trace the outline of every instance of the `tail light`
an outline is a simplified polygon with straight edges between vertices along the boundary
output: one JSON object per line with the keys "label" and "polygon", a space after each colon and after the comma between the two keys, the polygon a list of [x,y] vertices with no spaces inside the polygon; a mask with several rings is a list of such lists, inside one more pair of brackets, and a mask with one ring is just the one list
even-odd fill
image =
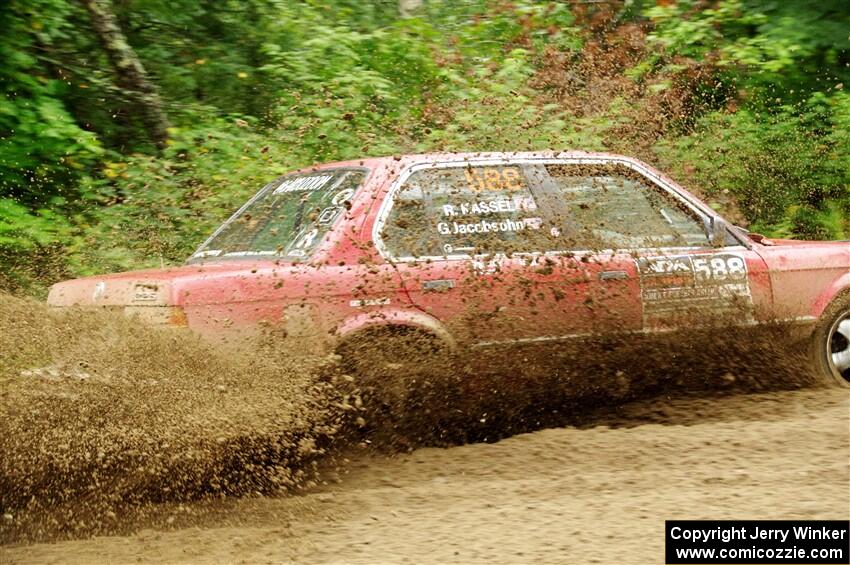
{"label": "tail light", "polygon": [[169,324],[173,326],[184,327],[188,327],[188,319],[183,309],[179,307],[168,307],[171,312],[169,318]]}

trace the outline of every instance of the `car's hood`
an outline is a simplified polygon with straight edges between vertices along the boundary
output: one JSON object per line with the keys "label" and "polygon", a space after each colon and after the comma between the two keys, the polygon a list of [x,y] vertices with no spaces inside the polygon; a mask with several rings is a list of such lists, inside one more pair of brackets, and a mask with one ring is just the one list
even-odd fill
{"label": "car's hood", "polygon": [[193,288],[218,286],[198,284],[216,279],[238,279],[272,274],[293,267],[289,265],[284,267],[273,262],[232,261],[217,263],[187,265],[173,268],[141,270],[81,278],[57,283],[51,287],[47,300],[49,305],[60,307],[76,305],[117,306],[158,306],[182,304],[191,294]]}

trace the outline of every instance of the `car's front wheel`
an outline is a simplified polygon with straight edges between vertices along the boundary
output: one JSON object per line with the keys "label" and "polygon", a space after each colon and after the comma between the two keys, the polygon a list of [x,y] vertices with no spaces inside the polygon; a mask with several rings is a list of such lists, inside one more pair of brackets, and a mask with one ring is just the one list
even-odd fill
{"label": "car's front wheel", "polygon": [[810,353],[816,375],[826,384],[836,385],[841,387],[850,388],[850,294],[845,294],[826,309],[812,335],[812,341],[810,345]]}

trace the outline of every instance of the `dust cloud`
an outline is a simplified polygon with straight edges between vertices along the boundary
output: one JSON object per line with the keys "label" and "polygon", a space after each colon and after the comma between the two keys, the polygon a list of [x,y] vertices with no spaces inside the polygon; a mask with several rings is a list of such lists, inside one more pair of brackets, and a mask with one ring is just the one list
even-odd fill
{"label": "dust cloud", "polygon": [[314,463],[334,441],[344,414],[332,385],[315,378],[322,360],[298,358],[259,345],[250,355],[233,356],[187,333],[149,328],[118,313],[81,311],[54,312],[37,303],[5,295],[0,298],[0,409],[3,423],[0,438],[0,541],[91,535],[114,530],[128,513],[142,517],[151,504],[257,493],[279,494],[311,483]]}
{"label": "dust cloud", "polygon": [[563,345],[554,352],[527,348],[504,353],[487,350],[459,359],[407,335],[410,358],[385,365],[380,340],[352,344],[342,357],[311,358],[292,354],[293,345],[266,340],[240,356],[183,331],[151,328],[117,312],[80,310],[52,311],[39,303],[4,295],[0,304],[0,412],[4,423],[0,441],[0,543],[22,543],[129,532],[141,526],[168,528],[216,510],[219,499],[309,492],[349,464],[341,455],[353,448],[386,453],[408,452],[421,447],[495,441],[524,432],[559,426],[587,427],[624,404],[662,395],[768,391],[804,387],[812,383],[799,369],[803,361],[777,339],[781,327],[760,341],[726,330],[704,328],[691,339],[647,342],[633,337]]}

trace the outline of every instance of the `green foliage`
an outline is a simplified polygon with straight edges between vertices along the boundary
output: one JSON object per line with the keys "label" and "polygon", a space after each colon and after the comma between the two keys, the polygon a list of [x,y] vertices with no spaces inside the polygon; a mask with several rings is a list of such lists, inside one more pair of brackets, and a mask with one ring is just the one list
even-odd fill
{"label": "green foliage", "polygon": [[365,147],[382,152],[394,152],[390,139],[383,139],[383,133],[405,119],[410,112],[423,104],[423,94],[438,88],[442,75],[426,46],[415,38],[416,26],[401,22],[393,27],[367,32],[361,32],[339,27],[312,27],[300,50],[287,49],[279,43],[268,42],[262,47],[267,63],[259,69],[272,83],[278,85],[279,98],[271,116],[283,139],[299,139],[298,149],[305,160],[324,160],[340,158],[353,158],[363,154]]}
{"label": "green foliage", "polygon": [[159,155],[136,154],[103,163],[100,180],[93,187],[91,199],[100,205],[77,214],[75,221],[80,228],[79,235],[69,247],[75,271],[86,274],[179,262],[240,205],[270,180],[298,165],[288,153],[286,144],[270,143],[266,134],[255,131],[240,118],[207,120],[199,127],[172,129],[168,147]]}
{"label": "green foliage", "polygon": [[815,91],[850,78],[847,30],[850,26],[850,10],[843,0],[804,0],[792,2],[776,2],[772,0],[719,0],[713,8],[701,9],[696,7],[704,3],[693,0],[682,0],[671,5],[650,7],[644,11],[655,27],[648,39],[661,50],[655,61],[664,61],[668,69],[677,70],[685,59],[711,62],[726,71],[720,75],[743,89],[754,90],[747,96],[762,104],[772,105],[777,98],[784,100],[799,100]]}
{"label": "green foliage", "polygon": [[[789,237],[850,237],[850,99],[842,87],[850,82],[850,13],[843,0],[716,0],[681,0],[661,7],[649,0],[618,6],[527,0],[428,0],[413,17],[400,18],[397,1],[309,0],[127,0],[113,3],[120,26],[160,92],[173,127],[168,145],[160,151],[151,145],[133,98],[119,85],[81,4],[70,0],[11,0],[0,5],[0,187],[0,286],[25,286],[34,280],[179,262],[246,198],[279,173],[316,162],[412,151],[447,150],[614,149],[632,152],[622,132],[642,128],[639,105],[652,102],[645,113],[667,112],[663,128],[634,152],[659,162],[727,211],[737,208],[754,228]],[[617,25],[639,23],[641,51],[605,81],[619,85],[597,103],[569,104],[538,85],[541,71],[564,73],[581,95],[595,96],[601,85],[583,82],[594,65],[606,65],[599,49],[618,46]],[[612,9],[606,29],[593,22]],[[680,106],[664,106],[677,97],[686,101]]]}
{"label": "green foliage", "polygon": [[[76,197],[75,186],[84,179],[89,168],[95,164],[103,152],[96,135],[82,129],[63,103],[62,98],[66,85],[49,73],[49,55],[55,44],[68,33],[66,16],[70,10],[66,2],[55,0],[32,1],[14,0],[0,10],[0,29],[4,30],[0,40],[0,108],[0,197],[11,197],[30,207],[38,208]],[[45,29],[40,20],[49,13],[57,25],[52,29]],[[22,217],[9,215],[5,223],[11,223]]]}
{"label": "green foliage", "polygon": [[671,168],[681,170],[685,165],[693,170],[690,176],[711,195],[731,194],[735,197],[747,219],[754,223],[753,228],[771,235],[788,237],[795,234],[821,238],[842,237],[847,231],[846,216],[842,217],[839,210],[848,203],[846,149],[839,144],[839,130],[830,128],[829,133],[819,134],[809,122],[820,120],[819,110],[813,102],[803,114],[787,107],[774,114],[762,115],[746,109],[735,113],[717,112],[703,116],[692,134],[660,143],[656,150]]}
{"label": "green foliage", "polygon": [[[695,1],[681,1],[669,6],[653,6],[644,11],[656,26],[648,39],[661,50],[647,61],[662,65],[665,72],[675,73],[687,67],[685,60],[698,60],[716,68],[710,76],[710,89],[727,93],[696,123],[694,130],[681,138],[663,140],[657,151],[671,166],[688,164],[696,173],[690,176],[711,194],[732,194],[755,229],[780,237],[847,238],[850,230],[850,150],[848,143],[848,97],[843,91],[843,83],[850,78],[850,11],[842,0],[779,2],[764,0],[720,0],[712,9],[698,9]],[[719,108],[718,102],[729,103],[729,97],[745,105],[733,114]],[[649,68],[645,66],[631,72],[636,76]]]}
{"label": "green foliage", "polygon": [[23,252],[30,250],[37,246],[46,246],[60,241],[70,233],[70,225],[66,219],[48,209],[41,209],[32,213],[28,208],[19,204],[14,199],[0,199],[0,246]]}

